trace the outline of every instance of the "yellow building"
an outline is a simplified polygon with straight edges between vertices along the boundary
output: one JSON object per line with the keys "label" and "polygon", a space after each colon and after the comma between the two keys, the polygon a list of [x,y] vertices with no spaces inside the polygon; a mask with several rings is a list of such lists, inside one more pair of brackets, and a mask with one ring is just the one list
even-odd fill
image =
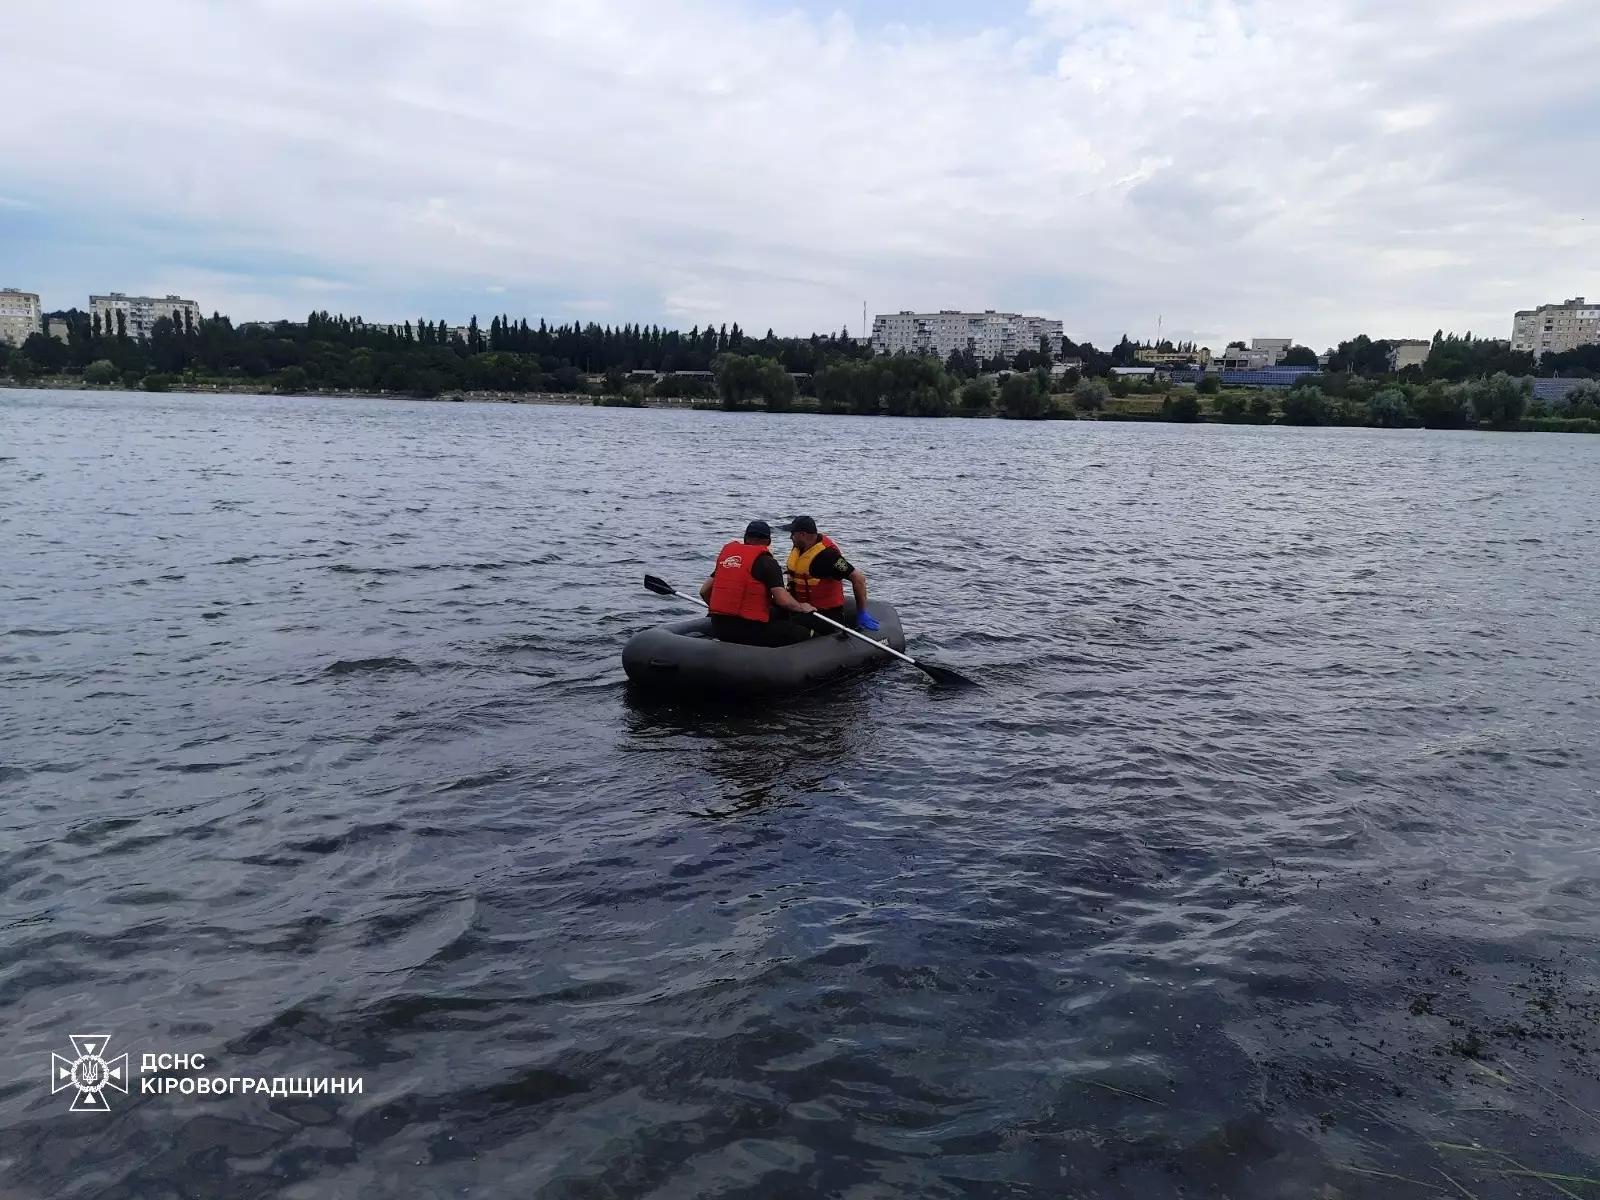
{"label": "yellow building", "polygon": [[1397,372],[1410,368],[1424,366],[1431,352],[1432,342],[1424,339],[1398,339],[1392,341],[1388,357],[1388,364],[1390,372]]}
{"label": "yellow building", "polygon": [[1148,365],[1179,366],[1197,362],[1202,368],[1209,366],[1212,357],[1209,348],[1202,347],[1194,351],[1164,351],[1149,347],[1140,347],[1135,350],[1135,361]]}

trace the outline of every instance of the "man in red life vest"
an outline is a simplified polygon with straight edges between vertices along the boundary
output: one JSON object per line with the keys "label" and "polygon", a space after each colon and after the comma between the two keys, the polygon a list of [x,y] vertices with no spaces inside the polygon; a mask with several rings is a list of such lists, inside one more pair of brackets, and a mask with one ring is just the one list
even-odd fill
{"label": "man in red life vest", "polygon": [[[880,624],[869,614],[866,578],[863,572],[847,561],[831,538],[820,533],[815,520],[809,516],[797,516],[779,528],[791,533],[792,546],[785,569],[789,577],[789,590],[795,598],[815,606],[817,611],[837,622],[843,622],[845,616],[844,581],[851,583],[856,604],[857,622],[861,629],[876,631]],[[822,632],[830,632],[825,625]]]}
{"label": "man in red life vest", "polygon": [[771,528],[765,521],[751,520],[741,541],[732,541],[723,546],[712,574],[702,585],[699,593],[710,609],[713,634],[720,640],[747,645],[778,646],[807,641],[812,631],[798,622],[771,619],[773,607],[798,616],[816,611],[813,605],[794,598],[783,586],[783,572],[770,552]]}

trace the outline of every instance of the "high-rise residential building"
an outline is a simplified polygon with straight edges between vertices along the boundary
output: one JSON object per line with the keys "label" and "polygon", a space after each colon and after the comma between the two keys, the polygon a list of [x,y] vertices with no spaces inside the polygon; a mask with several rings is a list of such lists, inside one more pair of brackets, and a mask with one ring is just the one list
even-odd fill
{"label": "high-rise residential building", "polygon": [[1532,310],[1522,310],[1514,313],[1511,350],[1532,352],[1536,359],[1546,353],[1559,353],[1582,346],[1600,343],[1600,304],[1587,303],[1584,297],[1579,296],[1557,304],[1542,305]]}
{"label": "high-rise residential building", "polygon": [[954,351],[970,351],[979,361],[998,357],[1009,358],[1023,350],[1038,350],[1042,336],[1053,354],[1062,353],[1062,321],[987,310],[981,313],[944,310],[934,313],[917,313],[906,311],[874,317],[871,341],[875,354],[931,354],[945,360]]}
{"label": "high-rise residential building", "polygon": [[[167,318],[186,328],[198,328],[203,317],[196,302],[171,295],[161,298],[129,296],[119,293],[90,296],[92,315],[99,317],[101,331],[108,334],[123,332],[131,338],[148,339],[158,319]],[[123,318],[119,329],[118,314]]]}
{"label": "high-rise residential building", "polygon": [[52,338],[64,344],[70,341],[70,330],[68,321],[63,318],[51,317],[46,322],[46,332]]}
{"label": "high-rise residential building", "polygon": [[38,294],[6,288],[0,290],[0,341],[19,348],[31,334],[42,332],[40,299]]}

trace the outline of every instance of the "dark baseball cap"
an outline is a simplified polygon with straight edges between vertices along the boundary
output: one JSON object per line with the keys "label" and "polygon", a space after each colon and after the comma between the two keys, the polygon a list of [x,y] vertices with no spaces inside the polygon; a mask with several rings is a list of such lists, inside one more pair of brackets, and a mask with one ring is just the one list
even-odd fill
{"label": "dark baseball cap", "polygon": [[815,534],[819,532],[815,521],[811,516],[801,515],[792,518],[790,522],[779,526],[784,532],[797,532]]}
{"label": "dark baseball cap", "polygon": [[753,520],[747,525],[744,536],[746,541],[755,540],[771,540],[772,532],[767,522],[760,520]]}

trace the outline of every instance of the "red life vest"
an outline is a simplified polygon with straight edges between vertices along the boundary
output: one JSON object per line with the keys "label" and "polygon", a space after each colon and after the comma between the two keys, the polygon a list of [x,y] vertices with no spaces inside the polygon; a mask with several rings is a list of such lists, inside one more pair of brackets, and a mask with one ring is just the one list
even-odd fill
{"label": "red life vest", "polygon": [[786,566],[790,589],[797,599],[824,610],[842,607],[845,603],[843,582],[836,578],[820,578],[810,574],[810,568],[818,554],[825,548],[837,550],[837,545],[826,535],[820,535],[818,541],[805,551],[791,549]]}
{"label": "red life vest", "polygon": [[758,556],[769,551],[767,546],[731,541],[721,549],[713,575],[709,604],[711,614],[738,617],[765,623],[770,619],[770,599],[768,587],[753,577],[752,568]]}

